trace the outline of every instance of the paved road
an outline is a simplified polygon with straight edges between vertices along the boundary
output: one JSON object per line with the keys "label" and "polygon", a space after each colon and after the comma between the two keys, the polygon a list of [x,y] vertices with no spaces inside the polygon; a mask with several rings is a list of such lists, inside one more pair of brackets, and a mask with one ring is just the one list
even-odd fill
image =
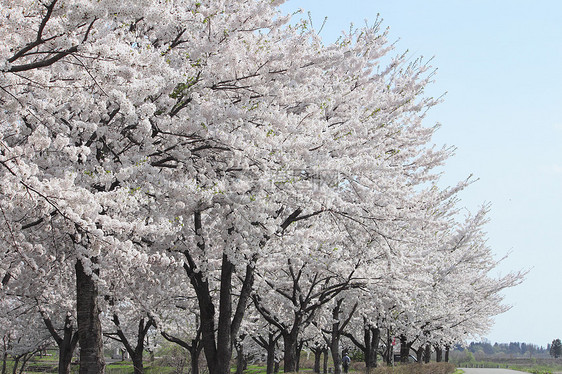
{"label": "paved road", "polygon": [[522,372],[507,369],[487,368],[461,368],[464,372],[466,374],[509,374],[520,373]]}

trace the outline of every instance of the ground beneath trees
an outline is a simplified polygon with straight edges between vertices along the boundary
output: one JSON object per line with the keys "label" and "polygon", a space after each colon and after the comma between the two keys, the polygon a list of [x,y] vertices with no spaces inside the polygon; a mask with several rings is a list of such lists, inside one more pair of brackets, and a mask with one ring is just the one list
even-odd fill
{"label": "ground beneath trees", "polygon": [[465,374],[508,374],[521,373],[520,371],[516,371],[508,369],[488,368],[462,368]]}

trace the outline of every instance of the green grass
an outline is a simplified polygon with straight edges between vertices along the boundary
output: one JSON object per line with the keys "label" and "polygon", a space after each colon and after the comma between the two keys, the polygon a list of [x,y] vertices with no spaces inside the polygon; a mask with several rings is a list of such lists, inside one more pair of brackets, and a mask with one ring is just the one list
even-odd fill
{"label": "green grass", "polygon": [[474,368],[511,368],[511,366],[505,363],[501,363],[488,361],[472,361],[470,362],[462,362],[457,365],[461,368],[463,367]]}
{"label": "green grass", "polygon": [[252,365],[248,365],[246,370],[243,372],[246,374],[257,374],[266,373],[267,369],[265,366]]}
{"label": "green grass", "polygon": [[[58,364],[58,358],[48,357],[35,357],[27,363],[25,372],[29,374],[44,373],[46,368],[50,368],[54,371]],[[124,361],[122,362],[108,363],[105,370],[106,374],[130,374],[134,372],[132,362],[128,361]],[[148,362],[144,363],[145,370],[145,374],[169,374],[174,373],[174,368],[155,364],[153,366]],[[14,362],[8,359],[7,364],[7,372],[12,373]],[[79,370],[78,365],[71,365],[71,373],[78,373]],[[258,371],[250,373],[253,374],[258,374]],[[18,368],[21,368],[21,364]]]}
{"label": "green grass", "polygon": [[532,367],[526,367],[515,365],[514,366],[510,366],[511,369],[530,373],[537,374],[551,374],[556,371],[560,370],[561,370],[559,366],[557,370],[556,367],[549,367],[541,365],[537,365]]}
{"label": "green grass", "polygon": [[535,362],[531,362],[527,364],[504,362],[499,363],[491,361],[473,361],[471,362],[462,362],[457,365],[460,367],[469,367],[492,368],[506,368],[518,371],[530,373],[535,374],[551,374],[557,372],[562,372],[562,366],[556,364],[550,365],[538,364]]}

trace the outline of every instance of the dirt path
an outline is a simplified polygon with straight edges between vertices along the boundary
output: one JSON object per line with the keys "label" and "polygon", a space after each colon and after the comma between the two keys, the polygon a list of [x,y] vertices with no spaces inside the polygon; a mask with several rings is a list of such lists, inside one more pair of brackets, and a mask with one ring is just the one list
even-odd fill
{"label": "dirt path", "polygon": [[508,369],[486,368],[461,368],[464,372],[466,374],[508,374],[521,373],[521,372]]}

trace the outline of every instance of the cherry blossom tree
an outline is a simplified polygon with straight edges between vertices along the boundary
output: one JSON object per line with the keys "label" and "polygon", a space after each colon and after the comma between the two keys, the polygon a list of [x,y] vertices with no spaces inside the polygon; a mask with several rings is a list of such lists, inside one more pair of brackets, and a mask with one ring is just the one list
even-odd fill
{"label": "cherry blossom tree", "polygon": [[12,370],[14,373],[18,372],[23,372],[28,361],[35,355],[43,351],[48,345],[52,344],[52,338],[40,319],[36,306],[31,305],[26,299],[20,297],[11,296],[0,299],[0,352],[2,355],[2,367],[1,372],[6,374],[8,356],[12,361]]}
{"label": "cherry blossom tree", "polygon": [[422,250],[424,260],[412,263],[404,262],[411,270],[408,274],[409,280],[401,289],[403,298],[401,309],[394,320],[394,329],[400,336],[403,361],[412,348],[420,361],[424,355],[428,358],[432,346],[440,347],[484,335],[491,325],[492,317],[509,309],[509,306],[503,305],[501,291],[519,284],[523,279],[526,272],[518,271],[498,278],[492,275],[499,262],[493,258],[491,250],[486,243],[483,227],[487,220],[488,207],[484,206],[475,216],[468,216],[464,222],[453,222],[449,229],[439,235],[438,247]]}
{"label": "cherry blossom tree", "polygon": [[164,318],[160,316],[158,329],[159,328],[162,335],[166,340],[176,344],[187,350],[189,354],[192,374],[197,374],[200,372],[199,367],[200,362],[199,358],[203,348],[201,339],[202,331],[199,314],[194,305],[192,310],[180,304],[176,306],[180,311],[172,309],[168,310],[167,316]]}

